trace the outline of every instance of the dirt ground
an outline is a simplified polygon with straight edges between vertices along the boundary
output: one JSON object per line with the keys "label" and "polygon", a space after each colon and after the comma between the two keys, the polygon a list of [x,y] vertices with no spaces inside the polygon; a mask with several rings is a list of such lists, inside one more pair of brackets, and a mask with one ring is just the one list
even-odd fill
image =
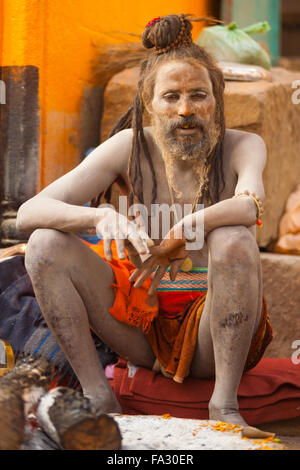
{"label": "dirt ground", "polygon": [[287,450],[300,450],[300,437],[295,437],[283,436],[279,435],[277,436],[281,441],[281,443],[285,446]]}
{"label": "dirt ground", "polygon": [[287,420],[277,421],[270,423],[265,423],[258,426],[261,429],[266,431],[275,432],[278,439],[280,439],[282,444],[289,450],[300,450],[300,415],[299,417]]}

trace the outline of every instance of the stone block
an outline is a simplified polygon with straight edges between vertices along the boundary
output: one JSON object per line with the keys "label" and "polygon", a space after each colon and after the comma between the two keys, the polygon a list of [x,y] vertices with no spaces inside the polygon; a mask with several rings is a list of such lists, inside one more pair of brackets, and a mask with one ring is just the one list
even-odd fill
{"label": "stone block", "polygon": [[263,252],[261,256],[263,279],[263,291],[266,301],[269,315],[273,330],[274,336],[273,340],[268,347],[265,353],[266,357],[291,357],[296,350],[291,347],[295,341],[299,341],[297,349],[300,350],[300,256],[294,255],[267,253]]}
{"label": "stone block", "polygon": [[285,68],[286,70],[295,71],[300,71],[300,56],[295,56],[293,57],[280,57],[278,63],[279,67]]}
{"label": "stone block", "polygon": [[[297,90],[292,88],[293,81],[300,80],[300,72],[292,72],[278,67],[272,69],[272,82],[263,81],[255,82],[241,82],[227,81],[225,91],[225,109],[226,127],[257,133],[263,138],[267,146],[268,158],[263,177],[266,192],[265,207],[263,218],[264,225],[258,230],[257,239],[260,247],[266,247],[273,241],[277,239],[279,222],[284,210],[287,199],[300,180],[300,133],[298,129],[300,120],[300,104],[294,104],[291,97]],[[133,99],[136,89],[138,78],[138,69],[134,68],[123,72],[113,77],[106,89],[104,100],[105,105],[101,133],[104,141],[107,137],[110,130],[121,115],[127,110]],[[145,125],[149,125],[149,117],[145,116]]]}
{"label": "stone block", "polygon": [[300,80],[300,73],[288,71],[281,68],[272,68],[272,82],[261,81],[257,82],[226,82],[225,99],[226,127],[257,133],[263,138],[266,144],[268,157],[263,177],[266,196],[264,204],[263,227],[257,231],[257,239],[260,247],[267,247],[272,241],[277,239],[279,223],[283,213],[288,196],[296,187],[300,179],[300,134],[298,130],[300,119],[300,104],[293,103],[292,96],[296,90],[292,88],[293,81]]}

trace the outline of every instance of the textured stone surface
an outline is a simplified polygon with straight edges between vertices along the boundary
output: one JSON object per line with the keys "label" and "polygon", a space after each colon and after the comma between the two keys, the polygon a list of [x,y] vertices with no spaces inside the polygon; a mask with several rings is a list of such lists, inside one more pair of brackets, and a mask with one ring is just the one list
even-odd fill
{"label": "textured stone surface", "polygon": [[258,242],[261,247],[265,247],[273,240],[277,239],[279,222],[284,210],[287,198],[295,188],[300,179],[300,134],[298,130],[300,119],[300,105],[292,103],[292,94],[296,91],[292,87],[293,82],[300,79],[300,72],[290,72],[280,68],[272,68],[273,83],[263,81],[250,83],[226,82],[225,103],[226,124],[228,128],[233,128],[257,133],[263,138],[267,146],[268,158],[263,178],[265,187],[266,197],[264,204],[265,211],[263,217],[264,226],[257,233]]}
{"label": "textured stone surface", "polygon": [[279,66],[284,68],[288,70],[295,71],[300,71],[300,56],[295,56],[293,57],[280,57],[278,63]]}
{"label": "textured stone surface", "polygon": [[273,340],[265,352],[266,357],[291,357],[295,351],[292,347],[293,342],[299,341],[297,349],[300,349],[300,256],[293,255],[266,253],[261,253],[261,257],[263,276],[264,293],[271,322],[273,329],[274,336]]}
{"label": "textured stone surface", "polygon": [[[293,72],[280,68],[272,68],[273,82],[226,82],[225,99],[225,114],[227,127],[256,133],[262,136],[267,145],[268,159],[264,174],[264,181],[266,193],[265,208],[263,219],[264,225],[258,232],[257,238],[260,246],[265,247],[272,241],[277,239],[279,222],[284,210],[285,204],[289,195],[295,188],[300,179],[300,132],[298,131],[300,119],[300,104],[292,104],[292,94],[296,91],[292,87],[293,82],[300,79],[300,72]],[[101,132],[103,141],[107,138],[109,131],[117,120],[128,108],[135,94],[138,76],[138,69],[131,69],[115,76],[108,85],[105,94],[105,107]],[[146,115],[145,124],[149,124],[149,119]]]}
{"label": "textured stone surface", "polygon": [[233,450],[262,450],[283,449],[282,445],[263,439],[258,439],[242,438],[240,427],[224,423],[220,424],[216,421],[208,420],[199,420],[157,416],[145,416],[115,415],[114,417],[118,424],[122,435],[122,450]]}
{"label": "textured stone surface", "polygon": [[18,232],[15,225],[17,210],[24,201],[34,196],[37,190],[39,155],[39,130],[40,122],[38,97],[39,83],[39,67],[29,66],[8,66],[0,67],[0,75],[6,87],[6,105],[1,105],[0,121],[0,246],[5,247],[10,246],[24,240],[23,234]]}

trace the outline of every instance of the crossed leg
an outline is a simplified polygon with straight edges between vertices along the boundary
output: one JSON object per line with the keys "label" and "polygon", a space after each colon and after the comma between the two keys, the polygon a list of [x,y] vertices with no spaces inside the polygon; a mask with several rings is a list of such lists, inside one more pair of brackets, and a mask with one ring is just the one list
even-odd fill
{"label": "crossed leg", "polygon": [[[139,328],[129,326],[116,320],[108,312],[114,301],[114,293],[111,285],[115,280],[110,266],[74,235],[50,229],[38,229],[31,236],[28,243],[25,260],[26,268],[30,276],[38,303],[49,327],[73,368],[82,386],[84,394],[101,407],[104,412],[122,411],[108,382],[96,352],[90,332],[90,326],[103,341],[121,356],[138,366],[152,368],[155,358],[151,348],[145,336]],[[207,377],[215,375],[215,387],[209,406],[210,418],[235,423],[246,424],[238,412],[237,391],[252,338],[260,321],[261,309],[261,279],[259,253],[254,237],[244,226],[218,228],[210,233],[207,240],[209,251],[209,287],[205,306],[200,323],[197,348],[191,368],[191,374],[196,377]]]}
{"label": "crossed leg", "polygon": [[215,376],[215,384],[214,391],[209,404],[209,418],[237,424],[247,425],[239,413],[237,394],[238,389],[252,339],[260,322],[262,303],[262,293],[261,270],[259,252],[255,239],[248,229],[242,226],[224,227],[213,230],[209,235],[207,240],[209,253],[208,278],[208,290],[206,302],[200,322],[197,347],[191,368],[191,374],[196,377],[204,377]]}
{"label": "crossed leg", "polygon": [[121,356],[138,366],[152,368],[155,358],[147,339],[139,328],[132,327],[115,319],[108,311],[114,301],[114,292],[111,285],[115,280],[110,266],[78,238],[72,234],[50,229],[38,229],[33,232],[28,242],[25,259],[25,266],[31,279],[36,298],[49,328],[69,361],[81,384],[84,395],[88,397],[105,412],[121,412],[121,408],[111,389],[96,351],[90,332],[90,326],[104,343]]}

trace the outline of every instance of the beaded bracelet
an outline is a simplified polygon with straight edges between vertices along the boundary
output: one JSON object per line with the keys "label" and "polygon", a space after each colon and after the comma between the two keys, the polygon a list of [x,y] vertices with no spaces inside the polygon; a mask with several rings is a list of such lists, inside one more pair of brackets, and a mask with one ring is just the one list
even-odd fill
{"label": "beaded bracelet", "polygon": [[248,197],[253,198],[251,199],[255,202],[257,209],[257,213],[256,226],[257,224],[260,228],[263,224],[260,218],[261,216],[261,209],[257,199],[252,195],[250,194],[241,194],[233,197]]}

